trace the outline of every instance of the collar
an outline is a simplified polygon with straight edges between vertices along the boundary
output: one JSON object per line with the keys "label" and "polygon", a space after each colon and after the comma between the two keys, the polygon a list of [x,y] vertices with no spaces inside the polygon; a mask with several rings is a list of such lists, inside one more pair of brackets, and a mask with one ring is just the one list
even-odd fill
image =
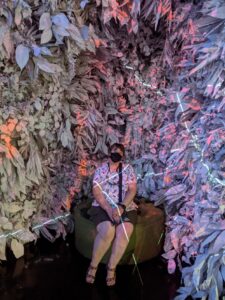
{"label": "collar", "polygon": [[[116,170],[116,172],[119,171],[120,164],[122,164],[122,162],[120,162]],[[110,172],[110,163],[109,162],[107,163],[108,167],[108,172]]]}

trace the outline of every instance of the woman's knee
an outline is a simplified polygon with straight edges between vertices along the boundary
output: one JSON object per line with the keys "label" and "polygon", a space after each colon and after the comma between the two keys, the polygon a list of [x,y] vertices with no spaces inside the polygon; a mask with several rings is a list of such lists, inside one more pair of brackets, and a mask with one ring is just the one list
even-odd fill
{"label": "woman's knee", "polygon": [[101,223],[97,226],[97,230],[98,232],[104,240],[111,241],[112,241],[115,235],[115,227],[110,223],[112,222],[106,221]]}
{"label": "woman's knee", "polygon": [[125,239],[126,240],[130,238],[132,234],[134,227],[132,223],[128,222],[124,222],[124,223],[117,226],[116,231],[116,236],[122,239]]}

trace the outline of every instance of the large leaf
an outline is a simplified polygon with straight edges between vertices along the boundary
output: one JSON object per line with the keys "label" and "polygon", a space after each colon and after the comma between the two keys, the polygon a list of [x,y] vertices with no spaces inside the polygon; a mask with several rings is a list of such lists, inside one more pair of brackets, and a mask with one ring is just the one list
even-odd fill
{"label": "large leaf", "polygon": [[85,25],[83,27],[82,25],[81,32],[82,37],[84,40],[88,40],[89,36],[89,27]]}
{"label": "large leaf", "polygon": [[14,44],[11,33],[10,32],[9,30],[4,36],[3,44],[5,48],[7,53],[8,59],[14,54]]}
{"label": "large leaf", "polygon": [[52,31],[51,29],[48,29],[44,30],[41,36],[41,44],[48,43],[52,38]]}
{"label": "large leaf", "polygon": [[51,19],[50,13],[46,12],[45,14],[44,12],[41,16],[39,23],[39,30],[46,30],[46,31],[50,29],[52,24]]}
{"label": "large leaf", "polygon": [[218,7],[213,8],[213,10],[209,13],[207,14],[212,17],[221,19],[225,19],[225,6],[222,6]]}
{"label": "large leaf", "polygon": [[216,50],[213,54],[209,55],[194,68],[190,71],[189,75],[192,75],[203,68],[204,67],[208,65],[210,63],[216,60],[217,58],[218,60],[219,54],[219,50]]}
{"label": "large leaf", "polygon": [[15,257],[18,258],[22,257],[24,254],[24,248],[23,244],[17,241],[16,239],[12,239],[11,244],[11,248]]}
{"label": "large leaf", "polygon": [[210,246],[209,253],[218,253],[221,248],[224,247],[225,243],[225,231],[222,231],[217,237],[215,240],[215,241],[211,247]]}
{"label": "large leaf", "polygon": [[35,58],[35,62],[38,67],[43,71],[51,74],[55,74],[61,72],[62,72],[62,71],[61,67],[56,64],[50,63],[49,63],[47,59],[40,57],[36,59]]}
{"label": "large leaf", "polygon": [[[6,249],[6,239],[5,237],[0,237],[0,260],[6,260],[6,251],[5,253]],[[1,233],[0,235],[1,236]]]}
{"label": "large leaf", "polygon": [[52,20],[53,24],[54,24],[60,27],[65,27],[63,28],[67,29],[70,23],[68,19],[65,14],[61,13],[59,14],[58,14],[52,17]]}
{"label": "large leaf", "polygon": [[83,10],[85,7],[89,2],[89,0],[83,0],[80,2],[80,6]]}
{"label": "large leaf", "polygon": [[77,44],[82,50],[86,50],[84,49],[86,48],[85,43],[78,28],[75,25],[71,24],[67,27],[68,32],[69,32],[71,37]]}
{"label": "large leaf", "polygon": [[70,36],[70,35],[66,29],[64,27],[56,25],[54,25],[53,24],[52,29],[54,33],[55,34],[56,34],[63,37],[66,36]]}
{"label": "large leaf", "polygon": [[16,51],[16,61],[19,66],[21,70],[27,65],[29,58],[29,50],[30,52],[29,48],[21,44],[17,46]]}

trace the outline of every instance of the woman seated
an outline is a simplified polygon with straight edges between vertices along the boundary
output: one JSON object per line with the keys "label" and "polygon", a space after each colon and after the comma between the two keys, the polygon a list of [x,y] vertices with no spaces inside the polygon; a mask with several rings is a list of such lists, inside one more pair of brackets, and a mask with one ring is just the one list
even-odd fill
{"label": "woman seated", "polygon": [[98,168],[96,169],[93,180],[93,194],[95,199],[90,210],[89,209],[90,218],[96,226],[97,230],[97,234],[94,243],[91,262],[86,275],[86,282],[93,284],[94,282],[98,265],[106,252],[112,243],[112,249],[107,268],[106,284],[109,286],[115,285],[116,280],[115,271],[116,267],[123,255],[127,246],[135,224],[137,220],[137,206],[133,201],[136,194],[137,186],[137,182],[135,173],[131,165],[120,162],[124,159],[125,150],[123,145],[116,143],[111,146],[109,150],[110,154],[110,158],[108,162],[104,163]]}

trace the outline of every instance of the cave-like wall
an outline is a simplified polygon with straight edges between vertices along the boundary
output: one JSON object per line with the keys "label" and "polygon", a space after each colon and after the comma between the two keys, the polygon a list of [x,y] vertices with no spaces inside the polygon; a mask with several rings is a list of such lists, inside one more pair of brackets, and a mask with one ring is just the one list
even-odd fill
{"label": "cave-like wall", "polygon": [[[63,220],[50,225],[56,232],[56,237],[51,235],[47,226],[31,231],[32,226],[64,212],[69,208],[69,189],[73,186],[79,196],[90,193],[90,182],[85,179],[93,173],[94,168],[107,154],[107,146],[118,141],[126,144],[126,157],[134,165],[138,178],[138,194],[148,198],[157,205],[164,205],[167,216],[164,256],[168,261],[168,269],[171,274],[177,265],[183,270],[184,286],[178,299],[184,299],[188,294],[195,298],[208,297],[214,300],[218,295],[222,295],[225,272],[223,255],[224,239],[224,200],[225,196],[224,163],[225,152],[224,49],[224,32],[225,6],[224,1],[203,1],[139,0],[122,2],[118,0],[48,1],[2,1],[0,8],[0,171],[0,259],[4,261],[6,242],[17,257],[23,255],[23,244],[36,238],[40,231],[51,241],[65,232]],[[21,229],[21,234],[6,237],[7,233]],[[183,269],[184,264],[191,265]]]}

